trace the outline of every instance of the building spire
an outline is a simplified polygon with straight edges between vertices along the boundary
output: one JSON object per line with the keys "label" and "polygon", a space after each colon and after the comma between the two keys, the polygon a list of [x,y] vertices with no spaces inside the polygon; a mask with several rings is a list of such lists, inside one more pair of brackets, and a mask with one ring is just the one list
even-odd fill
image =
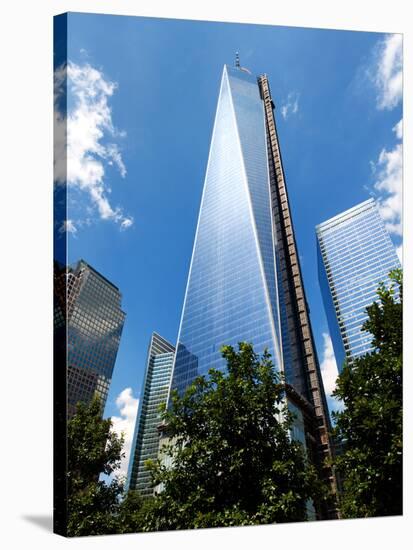
{"label": "building spire", "polygon": [[237,51],[235,55],[235,67],[239,69],[240,67],[239,52]]}

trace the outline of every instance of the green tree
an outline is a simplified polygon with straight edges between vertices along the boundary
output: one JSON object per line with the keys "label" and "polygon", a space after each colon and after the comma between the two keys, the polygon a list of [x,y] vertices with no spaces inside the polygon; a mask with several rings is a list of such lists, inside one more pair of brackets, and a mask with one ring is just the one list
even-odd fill
{"label": "green tree", "polygon": [[133,533],[141,531],[145,520],[145,515],[148,508],[148,499],[143,499],[137,490],[129,490],[122,500],[119,506],[116,517],[116,533]]}
{"label": "green tree", "polygon": [[239,353],[229,346],[223,348],[222,353],[227,362],[227,374],[211,368],[208,377],[198,377],[181,398],[174,392],[170,410],[165,410],[163,414],[169,440],[161,449],[165,459],[146,463],[152,473],[154,485],[162,484],[162,490],[150,503],[144,515],[144,531],[299,521],[306,520],[306,504],[310,498],[319,499],[322,494],[322,487],[312,466],[308,464],[301,444],[291,440],[289,430],[293,419],[283,404],[284,386],[274,369],[268,353],[259,358],[248,343],[239,343]]}
{"label": "green tree", "polygon": [[75,414],[68,423],[68,536],[75,536],[94,535],[119,532],[117,517],[119,513],[120,498],[123,493],[123,483],[116,478],[107,483],[99,478],[101,472],[109,476],[119,468],[121,459],[124,455],[122,451],[123,439],[111,431],[111,419],[101,419],[101,401],[96,397],[89,406],[79,403]]}
{"label": "green tree", "polygon": [[[369,332],[374,336],[372,342],[374,351],[359,358],[351,365],[345,365],[337,381],[337,386],[334,395],[343,401],[345,408],[342,412],[335,413],[335,436],[342,445],[344,451],[336,459],[336,467],[343,478],[343,490],[341,500],[341,510],[344,517],[360,517],[398,515],[402,513],[402,310],[403,294],[401,270],[395,270],[389,274],[392,281],[390,289],[381,284],[378,290],[378,300],[367,308],[368,318],[362,329]],[[400,300],[395,296],[398,290]]]}

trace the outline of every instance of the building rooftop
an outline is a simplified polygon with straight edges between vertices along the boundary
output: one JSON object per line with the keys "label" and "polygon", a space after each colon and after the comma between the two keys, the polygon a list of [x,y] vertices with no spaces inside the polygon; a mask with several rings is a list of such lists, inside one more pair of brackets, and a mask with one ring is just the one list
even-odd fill
{"label": "building rooftop", "polygon": [[317,225],[316,226],[316,232],[318,233],[322,230],[335,225],[336,223],[340,223],[346,220],[363,211],[367,210],[376,205],[376,201],[372,198],[367,200],[342,212],[331,218]]}
{"label": "building rooftop", "polygon": [[80,259],[74,264],[72,264],[71,268],[74,269],[78,269],[82,264],[92,271],[99,277],[119,292],[119,288],[112,282],[109,280],[84,260]]}

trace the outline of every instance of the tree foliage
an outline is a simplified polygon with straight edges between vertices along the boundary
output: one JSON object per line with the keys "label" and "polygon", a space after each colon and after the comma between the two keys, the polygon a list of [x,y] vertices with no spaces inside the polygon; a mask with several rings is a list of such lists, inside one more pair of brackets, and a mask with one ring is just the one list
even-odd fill
{"label": "tree foliage", "polygon": [[123,484],[116,478],[107,483],[99,478],[101,472],[109,476],[119,468],[122,456],[123,439],[111,431],[111,419],[101,419],[101,401],[96,397],[89,406],[82,403],[78,404],[76,413],[68,423],[68,536],[77,536],[112,533],[117,531],[116,516],[119,510],[119,499],[123,491]]}
{"label": "tree foliage", "polygon": [[334,395],[343,401],[345,408],[342,412],[334,413],[336,425],[335,436],[342,445],[344,451],[336,459],[336,467],[343,477],[343,492],[341,500],[341,510],[344,517],[361,517],[395,515],[402,514],[402,310],[403,294],[401,269],[389,273],[393,284],[387,289],[382,283],[378,290],[378,300],[367,308],[368,318],[362,328],[373,335],[372,343],[374,351],[359,358],[351,365],[345,365],[337,381],[337,386]]}
{"label": "tree foliage", "polygon": [[[124,455],[123,447],[124,439],[112,431],[112,421],[101,417],[101,402],[97,396],[90,405],[78,404],[76,413],[68,423],[68,536],[79,536],[137,532],[142,530],[142,526],[148,506],[137,491],[131,490],[125,495],[123,480],[115,476]],[[109,476],[106,480],[99,479],[101,474]]]}
{"label": "tree foliage", "polygon": [[146,512],[143,529],[148,531],[297,521],[306,520],[306,504],[310,498],[321,498],[322,488],[314,469],[308,464],[301,444],[291,440],[289,430],[293,419],[283,404],[284,386],[275,372],[268,353],[259,358],[250,344],[240,343],[238,353],[230,346],[223,347],[223,356],[227,362],[227,374],[212,368],[207,377],[198,377],[181,398],[175,391],[170,409],[163,412],[169,440],[162,448],[163,459],[148,463],[155,484],[163,488],[152,501]]}

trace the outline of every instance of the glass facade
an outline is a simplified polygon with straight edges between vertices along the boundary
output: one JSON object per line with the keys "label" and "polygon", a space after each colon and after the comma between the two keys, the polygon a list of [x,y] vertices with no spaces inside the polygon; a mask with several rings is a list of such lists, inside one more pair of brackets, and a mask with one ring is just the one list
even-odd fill
{"label": "glass facade", "polygon": [[379,281],[389,285],[388,272],[401,266],[394,246],[383,222],[374,199],[370,199],[330,219],[316,227],[317,240],[319,280],[331,337],[338,367],[340,372],[345,358],[350,365],[353,360],[371,350],[371,334],[360,330],[367,317],[366,309],[377,297],[376,293]]}
{"label": "glass facade", "polygon": [[[230,345],[237,349],[240,341],[250,342],[260,355],[266,348],[271,355],[275,370],[285,373],[288,405],[296,418],[291,435],[305,446],[308,457],[319,468],[320,474],[335,492],[335,478],[331,468],[325,466],[325,460],[331,458],[328,411],[312,334],[294,234],[273,111],[274,107],[266,74],[255,78],[244,68],[224,66],[221,83],[198,221],[179,330],[170,388],[181,393],[199,375],[207,375],[209,368],[226,369],[220,350],[223,345]],[[319,503],[316,514],[318,518],[337,517],[336,509]]]}
{"label": "glass facade", "polygon": [[157,460],[160,438],[157,428],[161,421],[159,410],[160,405],[166,403],[173,363],[175,347],[156,333],[153,333],[149,347],[146,368],[139,402],[139,406],[132,445],[128,471],[127,489],[136,490],[144,497],[153,495],[150,474],[145,468],[145,461],[149,459]]}
{"label": "glass facade", "polygon": [[[68,415],[69,419],[75,412],[78,401],[89,403],[96,392],[102,400],[102,412],[106,402],[126,314],[121,310],[121,296],[119,289],[84,261],[80,260],[77,264],[68,268],[66,274],[67,310],[66,314],[67,338],[67,381]],[[61,318],[55,315],[56,323]]]}
{"label": "glass facade", "polygon": [[276,368],[281,369],[279,316],[274,255],[274,242],[271,211],[264,111],[256,78],[243,71],[225,66],[223,73],[199,218],[179,332],[172,386],[182,392],[197,375],[205,375],[211,367],[223,369],[224,365],[220,350],[223,344],[236,346],[241,340],[253,343],[255,350],[260,353],[268,348]]}

